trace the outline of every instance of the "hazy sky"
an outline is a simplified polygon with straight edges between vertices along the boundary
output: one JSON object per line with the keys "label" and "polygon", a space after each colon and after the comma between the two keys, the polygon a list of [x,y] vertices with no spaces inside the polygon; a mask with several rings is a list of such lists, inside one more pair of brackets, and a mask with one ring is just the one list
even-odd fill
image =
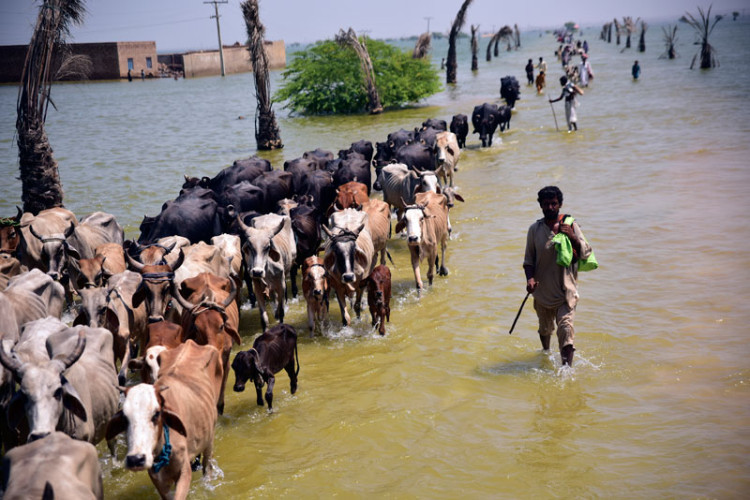
{"label": "hazy sky", "polygon": [[[331,38],[342,28],[352,27],[360,34],[365,31],[373,38],[383,38],[416,35],[426,31],[429,17],[430,31],[447,32],[463,0],[259,0],[261,20],[266,26],[266,40],[284,40],[287,44]],[[213,5],[200,0],[87,0],[88,13],[82,26],[73,28],[71,42],[140,41],[156,41],[158,52],[217,48],[218,43]],[[590,0],[560,1],[556,0],[474,0],[469,9],[464,30],[468,31],[469,24],[479,24],[482,32],[498,29],[503,25],[517,23],[520,29],[557,27],[568,21],[599,26],[605,21],[625,16],[640,17],[648,21],[675,20],[687,10],[695,13],[698,5],[707,6],[713,2],[713,13],[726,13],[737,10],[750,16],[750,2],[743,0],[633,0],[626,1]],[[0,45],[28,44],[38,11],[39,2],[30,0],[0,0]],[[241,0],[229,0],[227,4],[219,4],[222,40],[225,45],[246,41],[245,27],[239,6]]]}

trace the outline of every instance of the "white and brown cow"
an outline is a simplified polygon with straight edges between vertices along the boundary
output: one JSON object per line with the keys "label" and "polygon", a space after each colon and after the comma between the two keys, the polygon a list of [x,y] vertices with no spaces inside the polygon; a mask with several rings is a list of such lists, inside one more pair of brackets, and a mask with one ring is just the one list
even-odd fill
{"label": "white and brown cow", "polygon": [[432,285],[435,267],[438,267],[437,259],[438,245],[440,246],[441,256],[439,264],[439,272],[440,276],[449,274],[445,264],[445,254],[449,234],[448,229],[448,211],[446,197],[440,194],[430,192],[417,194],[414,205],[407,206],[403,216],[397,224],[396,230],[400,231],[405,227],[407,231],[407,238],[416,285],[419,296],[424,288],[420,272],[420,264],[423,259],[428,261],[428,270],[427,275],[430,285]]}
{"label": "white and brown cow", "polygon": [[437,157],[437,166],[436,173],[444,186],[448,185],[452,187],[454,184],[454,175],[460,156],[460,150],[457,139],[455,134],[451,132],[441,132],[436,135]]}
{"label": "white and brown cow", "polygon": [[[175,489],[173,499],[181,500],[187,497],[192,476],[191,463],[194,457],[201,455],[204,475],[210,472],[216,421],[218,417],[216,407],[223,375],[220,352],[212,346],[200,346],[189,339],[177,348],[165,351],[159,355],[161,372],[154,385],[139,384],[128,389],[121,411],[113,416],[107,429],[108,440],[126,430],[128,450],[124,466],[131,471],[147,470],[152,481],[162,498],[167,498],[173,485]],[[161,456],[168,439],[172,452],[165,457]]]}
{"label": "white and brown cow", "polygon": [[302,271],[302,284],[303,294],[307,305],[309,336],[313,337],[316,324],[322,329],[322,323],[328,319],[329,300],[328,293],[329,289],[327,275],[323,259],[316,256],[311,256],[304,261]]}

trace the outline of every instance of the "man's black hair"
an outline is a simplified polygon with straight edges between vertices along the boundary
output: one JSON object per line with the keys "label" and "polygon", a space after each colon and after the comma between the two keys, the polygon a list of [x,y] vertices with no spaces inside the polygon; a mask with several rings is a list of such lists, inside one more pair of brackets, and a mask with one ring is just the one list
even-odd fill
{"label": "man's black hair", "polygon": [[558,202],[562,205],[563,201],[563,194],[560,189],[556,186],[547,186],[538,191],[538,198],[537,200],[540,204],[543,200],[548,199],[557,198]]}

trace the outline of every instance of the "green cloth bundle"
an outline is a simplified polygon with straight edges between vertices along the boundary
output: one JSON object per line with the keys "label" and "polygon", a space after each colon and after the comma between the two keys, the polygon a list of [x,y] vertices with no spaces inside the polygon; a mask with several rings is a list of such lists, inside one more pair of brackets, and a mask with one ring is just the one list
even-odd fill
{"label": "green cloth bundle", "polygon": [[[573,252],[572,243],[566,234],[558,232],[552,239],[555,245],[557,253],[557,264],[564,267],[569,267],[573,260]],[[584,272],[593,270],[599,267],[593,250],[589,257],[578,261],[578,271]],[[567,215],[562,223],[572,225],[574,217]]]}

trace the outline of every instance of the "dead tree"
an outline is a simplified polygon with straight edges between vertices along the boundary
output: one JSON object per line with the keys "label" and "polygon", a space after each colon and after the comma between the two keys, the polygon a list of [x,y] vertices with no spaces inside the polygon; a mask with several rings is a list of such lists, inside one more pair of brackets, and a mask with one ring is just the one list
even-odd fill
{"label": "dead tree", "polygon": [[429,32],[425,32],[419,36],[419,37],[412,54],[413,59],[420,59],[424,58],[427,54],[431,47],[431,35]]}
{"label": "dead tree", "polygon": [[350,46],[359,57],[365,86],[368,96],[368,109],[371,114],[375,114],[382,113],[383,109],[376,86],[375,79],[375,74],[369,54],[367,50],[364,37],[360,42],[355,31],[350,27],[346,33],[341,29],[335,38],[337,43],[343,46]]}
{"label": "dead tree", "polygon": [[642,20],[641,23],[641,31],[639,40],[638,51],[641,52],[645,52],[646,48],[645,43],[645,33],[648,27],[646,22]]}
{"label": "dead tree", "polygon": [[447,60],[446,75],[446,83],[456,83],[457,60],[456,59],[456,39],[465,22],[466,12],[472,0],[464,0],[464,1],[455,18],[452,25],[449,36],[449,44]]}
{"label": "dead tree", "polygon": [[616,36],[616,45],[620,45],[621,39],[621,32],[622,28],[617,19],[615,17],[614,21]]}
{"label": "dead tree", "polygon": [[471,25],[471,50],[472,56],[471,71],[478,71],[478,44],[477,33],[480,25]]}
{"label": "dead tree", "polygon": [[520,48],[521,44],[520,35],[520,31],[517,24],[514,24],[515,38],[515,47],[516,49]]}
{"label": "dead tree", "polygon": [[676,32],[677,30],[677,26],[671,26],[666,27],[662,27],[663,32],[664,36],[663,39],[665,43],[666,50],[663,54],[659,56],[659,59],[675,59],[678,55],[675,49],[675,45],[677,40]]}
{"label": "dead tree", "polygon": [[280,133],[272,107],[267,57],[264,46],[264,39],[265,27],[260,23],[258,4],[257,0],[247,0],[241,4],[241,8],[245,22],[248,36],[248,47],[254,76],[256,97],[255,136],[258,150],[270,150],[284,148],[280,137]]}

